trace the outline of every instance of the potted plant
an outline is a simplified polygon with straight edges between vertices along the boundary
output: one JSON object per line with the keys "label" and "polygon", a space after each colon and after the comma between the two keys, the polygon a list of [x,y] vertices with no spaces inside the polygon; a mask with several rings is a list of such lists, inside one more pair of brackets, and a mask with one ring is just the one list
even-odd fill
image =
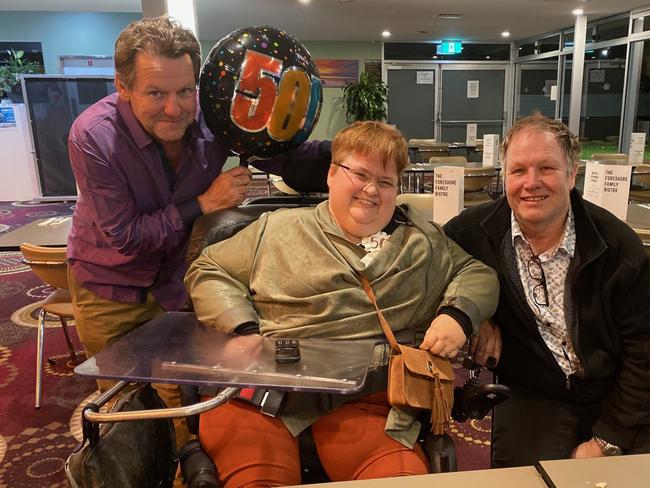
{"label": "potted plant", "polygon": [[[13,102],[22,101],[22,93],[19,82],[21,74],[25,74],[42,73],[42,68],[40,63],[24,59],[24,50],[15,51],[13,49],[8,50],[9,56],[4,65],[0,65],[0,97],[8,96]],[[18,91],[16,88],[18,85]]]}
{"label": "potted plant", "polygon": [[358,82],[348,82],[343,88],[343,99],[346,106],[346,117],[348,122],[359,120],[376,120],[381,121],[385,120],[387,115],[386,108],[388,88],[386,84],[376,77],[371,76],[366,72],[362,72]]}

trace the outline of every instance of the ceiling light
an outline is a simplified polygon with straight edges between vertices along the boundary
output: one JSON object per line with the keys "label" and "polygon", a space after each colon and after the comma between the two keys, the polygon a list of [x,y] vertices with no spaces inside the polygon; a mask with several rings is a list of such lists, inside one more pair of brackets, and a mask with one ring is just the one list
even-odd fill
{"label": "ceiling light", "polygon": [[449,14],[440,14],[439,13],[438,18],[443,19],[451,19],[455,20],[460,19],[462,18],[462,14],[457,14],[451,13]]}
{"label": "ceiling light", "polygon": [[572,15],[573,14],[577,16],[578,15],[582,15],[584,13],[583,9],[576,9],[572,11]]}
{"label": "ceiling light", "polygon": [[383,30],[385,31],[382,31],[381,35],[383,36],[381,37],[387,38],[391,36],[391,32],[387,30]]}
{"label": "ceiling light", "polygon": [[508,31],[503,31],[501,34],[502,37],[506,38],[510,37],[510,32]]}
{"label": "ceiling light", "polygon": [[310,3],[310,0],[299,0],[300,3],[306,4]]}

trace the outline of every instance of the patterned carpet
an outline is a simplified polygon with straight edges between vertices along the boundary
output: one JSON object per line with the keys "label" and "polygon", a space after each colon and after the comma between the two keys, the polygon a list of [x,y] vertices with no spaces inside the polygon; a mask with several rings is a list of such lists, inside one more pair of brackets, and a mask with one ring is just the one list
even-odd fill
{"label": "patterned carpet", "polygon": [[0,234],[6,233],[35,220],[51,217],[72,215],[74,208],[74,202],[41,203],[32,201],[26,202],[0,202]]}
{"label": "patterned carpet", "polygon": [[[45,337],[45,358],[55,356],[59,359],[55,365],[45,363],[43,381],[43,402],[39,411],[34,408],[34,386],[36,339],[36,322],[39,310],[38,303],[50,293],[51,289],[45,285],[22,263],[18,252],[0,252],[0,420],[0,488],[65,487],[64,461],[80,439],[79,406],[95,396],[95,382],[73,376],[73,367],[66,355],[65,341],[58,320],[49,317]],[[479,422],[453,423],[451,432],[456,445],[459,470],[486,469],[489,465],[490,439],[490,418]],[[0,202],[0,234],[4,225],[13,228],[39,218],[71,214],[72,204],[17,204]],[[457,381],[460,385],[466,378],[466,370],[457,369]],[[73,340],[78,345],[74,327],[70,327]]]}

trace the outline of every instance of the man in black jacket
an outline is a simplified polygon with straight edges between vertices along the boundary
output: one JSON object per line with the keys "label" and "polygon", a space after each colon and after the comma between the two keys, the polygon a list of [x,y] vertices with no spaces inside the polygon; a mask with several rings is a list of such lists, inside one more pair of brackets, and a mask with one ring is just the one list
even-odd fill
{"label": "man in black jacket", "polygon": [[650,260],[636,234],[624,223],[605,210],[584,200],[574,188],[580,149],[577,139],[562,123],[537,114],[517,121],[503,140],[502,151],[505,198],[467,210],[445,225],[445,232],[469,253],[497,270],[501,281],[500,301],[492,323],[482,324],[475,356],[483,361],[491,354],[499,360],[496,369],[500,382],[511,387],[512,397],[495,409],[493,421],[493,467],[530,465],[541,459],[580,458],[627,453],[650,452]]}

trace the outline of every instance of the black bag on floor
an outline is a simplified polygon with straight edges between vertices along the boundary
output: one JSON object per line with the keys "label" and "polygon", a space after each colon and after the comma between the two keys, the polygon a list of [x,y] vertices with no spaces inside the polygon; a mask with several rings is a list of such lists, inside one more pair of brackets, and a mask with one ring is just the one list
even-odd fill
{"label": "black bag on floor", "polygon": [[[159,488],[172,487],[178,463],[173,422],[167,418],[160,420],[149,420],[127,421],[103,424],[97,430],[97,425],[84,420],[84,439],[80,447],[71,454],[66,463],[66,472],[69,484],[73,488]],[[116,404],[112,411],[129,411],[165,408],[165,404],[150,385],[146,385],[126,394]]]}

